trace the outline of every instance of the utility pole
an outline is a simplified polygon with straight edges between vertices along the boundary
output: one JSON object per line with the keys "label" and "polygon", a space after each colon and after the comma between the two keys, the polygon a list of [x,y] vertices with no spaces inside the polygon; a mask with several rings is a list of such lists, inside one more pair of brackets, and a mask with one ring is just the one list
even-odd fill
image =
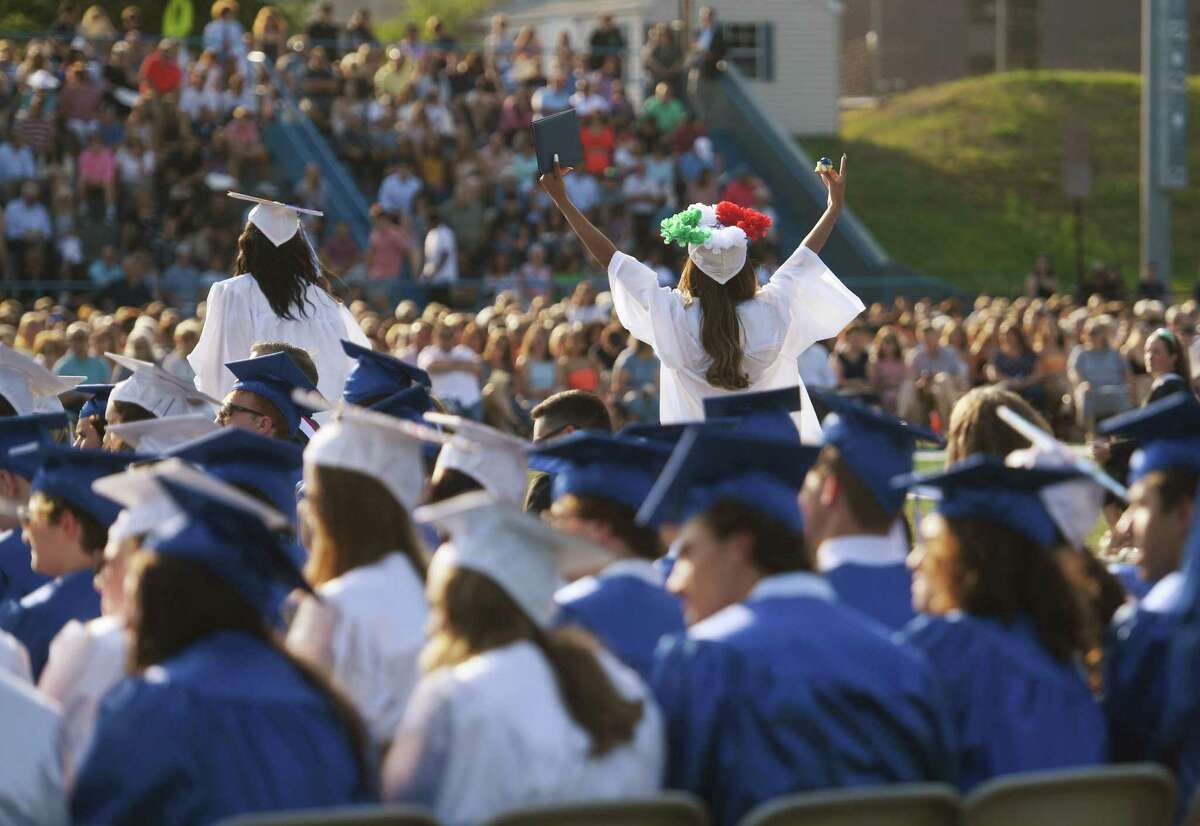
{"label": "utility pole", "polygon": [[1007,71],[1008,63],[1008,31],[1009,27],[1008,0],[994,0],[995,32],[995,73],[1001,73]]}

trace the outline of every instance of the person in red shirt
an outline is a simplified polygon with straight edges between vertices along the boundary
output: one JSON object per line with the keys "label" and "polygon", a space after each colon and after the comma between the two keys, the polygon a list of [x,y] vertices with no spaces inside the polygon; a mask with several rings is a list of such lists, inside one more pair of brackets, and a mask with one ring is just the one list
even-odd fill
{"label": "person in red shirt", "polygon": [[583,148],[584,167],[586,171],[595,176],[603,175],[606,169],[612,165],[613,153],[615,146],[615,132],[608,124],[606,116],[601,112],[595,112],[586,118],[581,133],[581,141]]}
{"label": "person in red shirt", "polygon": [[756,178],[752,175],[748,169],[740,169],[735,175],[725,186],[721,194],[721,200],[730,201],[742,207],[747,208],[753,207],[757,202],[756,198],[760,185]]}
{"label": "person in red shirt", "polygon": [[175,41],[168,37],[159,42],[158,48],[148,56],[143,63],[139,75],[140,86],[144,92],[148,91],[161,96],[178,90],[181,86],[183,74],[177,60],[178,47]]}

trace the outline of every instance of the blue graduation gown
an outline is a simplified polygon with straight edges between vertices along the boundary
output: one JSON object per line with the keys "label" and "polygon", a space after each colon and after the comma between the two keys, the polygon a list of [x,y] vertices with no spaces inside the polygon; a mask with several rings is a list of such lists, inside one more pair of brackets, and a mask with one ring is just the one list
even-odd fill
{"label": "blue graduation gown", "polygon": [[822,574],[834,589],[840,601],[856,609],[892,630],[901,630],[916,616],[912,606],[911,585],[911,573],[906,564],[902,563],[876,566],[848,563],[823,571]]}
{"label": "blue graduation gown", "polygon": [[199,826],[244,813],[353,804],[370,800],[367,780],[360,775],[349,740],[326,701],[280,651],[239,631],[212,633],[143,675],[124,679],[102,700],[93,742],[83,760],[71,800],[72,822],[77,826]]}
{"label": "blue graduation gown", "polygon": [[23,644],[29,655],[34,681],[38,679],[47,659],[51,642],[65,624],[72,619],[84,622],[100,616],[100,597],[93,584],[93,571],[84,569],[53,580],[19,600],[9,600],[0,606],[0,630],[7,631]]}
{"label": "blue graduation gown", "polygon": [[956,779],[950,723],[939,683],[922,654],[893,641],[879,625],[835,601],[831,587],[814,574],[794,573],[764,578],[747,600],[724,609],[681,634],[664,638],[656,652],[651,684],[664,714],[668,739],[668,787],[694,792],[705,800],[716,824],[733,824],[757,804],[788,793],[825,788]]}
{"label": "blue graduation gown", "polygon": [[31,567],[31,549],[22,539],[20,530],[9,530],[0,535],[0,603],[7,600],[18,600],[49,582],[51,578],[33,571]]}
{"label": "blue graduation gown", "polygon": [[1032,621],[1024,617],[1007,626],[994,620],[957,613],[945,616],[918,616],[901,636],[925,652],[943,681],[954,719],[962,788],[967,789],[997,775],[1104,763],[1110,754],[1104,716],[1077,666],[1056,661],[1039,643]]}
{"label": "blue graduation gown", "polygon": [[651,562],[639,560],[623,560],[609,566],[598,576],[585,578],[563,588],[555,595],[559,610],[558,625],[578,625],[596,635],[612,653],[634,670],[645,680],[649,678],[655,647],[664,635],[682,632],[684,627],[681,605],[677,599],[665,590],[663,582]]}
{"label": "blue graduation gown", "polygon": [[1154,584],[1141,578],[1140,573],[1136,565],[1125,563],[1113,563],[1108,566],[1108,570],[1118,579],[1128,595],[1137,600],[1142,599],[1150,590]]}
{"label": "blue graduation gown", "polygon": [[1161,759],[1158,743],[1166,694],[1172,639],[1180,624],[1180,615],[1127,607],[1118,612],[1106,634],[1104,664],[1104,706],[1110,729],[1113,759],[1119,761],[1139,761]]}

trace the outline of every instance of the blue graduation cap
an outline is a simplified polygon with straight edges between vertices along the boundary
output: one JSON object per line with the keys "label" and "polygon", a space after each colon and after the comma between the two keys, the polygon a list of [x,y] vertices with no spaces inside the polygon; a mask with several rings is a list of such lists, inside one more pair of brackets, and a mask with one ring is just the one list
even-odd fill
{"label": "blue graduation cap", "polygon": [[113,389],[114,384],[80,384],[74,390],[90,396],[81,406],[78,414],[79,418],[86,418],[98,414],[101,418],[105,417],[108,398]]}
{"label": "blue graduation cap", "polygon": [[601,497],[618,502],[635,510],[639,508],[653,485],[656,477],[670,456],[670,446],[622,436],[581,431],[539,444],[530,449],[530,467],[554,475],[552,494],[555,500],[569,494]]}
{"label": "blue graduation cap", "polygon": [[424,423],[423,414],[434,410],[435,406],[432,397],[424,386],[417,384],[403,390],[400,390],[369,405],[367,409],[395,417],[419,423]]}
{"label": "blue graduation cap", "polygon": [[296,486],[302,474],[303,448],[294,442],[262,436],[239,428],[224,428],[218,431],[183,444],[169,451],[164,455],[180,458],[196,464],[220,480],[240,489],[256,491],[276,509],[294,523],[296,515]]}
{"label": "blue graduation cap", "polygon": [[276,407],[287,424],[290,437],[298,436],[301,417],[316,410],[293,398],[294,391],[298,389],[316,392],[316,387],[290,356],[283,351],[258,357],[230,362],[225,365],[237,379],[232,389],[256,394],[264,398]]}
{"label": "blue graduation cap", "polygon": [[907,474],[892,480],[892,485],[901,490],[916,486],[940,488],[942,498],[936,509],[938,513],[951,518],[973,518],[1001,524],[1045,548],[1058,544],[1059,530],[1040,495],[1043,489],[1061,482],[1085,477],[1081,470],[1073,467],[1010,467],[998,456],[976,455],[960,461],[947,470],[924,474]]}
{"label": "blue graduation cap", "polygon": [[182,513],[151,533],[144,544],[161,555],[186,559],[205,565],[232,586],[265,617],[273,617],[279,601],[279,588],[311,590],[285,548],[286,536],[271,530],[259,515],[172,479],[160,478],[159,483]]}
{"label": "blue graduation cap", "polygon": [[69,427],[65,411],[60,413],[35,414],[24,416],[0,417],[0,470],[5,470],[30,480],[41,463],[40,454],[32,451],[18,453],[16,456],[10,455],[10,450],[32,443],[43,444],[54,444],[53,432]]}
{"label": "blue graduation cap", "polygon": [[1100,432],[1137,441],[1139,446],[1130,459],[1129,483],[1133,483],[1150,472],[1174,468],[1182,468],[1200,471],[1200,404],[1191,393],[1176,393],[1142,407],[1110,418],[1098,425]]}
{"label": "blue graduation cap", "polygon": [[791,414],[800,410],[802,403],[799,386],[773,390],[732,394],[709,397],[703,400],[705,419],[736,419],[735,432],[763,438],[799,440],[799,432]]}
{"label": "blue graduation cap", "polygon": [[685,521],[722,499],[732,499],[779,522],[798,534],[803,533],[804,525],[797,497],[808,470],[818,457],[820,447],[800,444],[796,438],[763,439],[742,434],[707,431],[696,429],[685,434],[638,512],[638,521],[646,525]]}
{"label": "blue graduation cap", "polygon": [[627,425],[618,431],[618,435],[660,443],[675,446],[690,428],[698,428],[716,431],[733,429],[737,424],[736,419],[707,419],[702,421],[680,422],[669,424],[647,423],[637,422]]}
{"label": "blue graduation cap", "polygon": [[904,504],[905,492],[890,485],[891,478],[913,472],[913,451],[918,440],[943,444],[942,438],[932,431],[911,425],[896,417],[833,393],[812,389],[809,394],[825,404],[830,411],[822,425],[824,443],[835,446],[844,462],[860,481],[865,484],[886,513],[897,513]]}
{"label": "blue graduation cap", "polygon": [[107,528],[116,518],[121,508],[119,504],[93,491],[92,483],[98,479],[123,471],[130,463],[151,458],[128,452],[114,452],[84,449],[49,443],[37,443],[15,448],[12,452],[18,457],[30,456],[38,466],[31,479],[31,491],[64,500],[85,513]]}
{"label": "blue graduation cap", "polygon": [[428,373],[387,354],[378,352],[342,339],[342,348],[346,355],[356,360],[356,364],[347,377],[341,398],[348,403],[369,406],[381,398],[416,385],[431,389],[432,383]]}

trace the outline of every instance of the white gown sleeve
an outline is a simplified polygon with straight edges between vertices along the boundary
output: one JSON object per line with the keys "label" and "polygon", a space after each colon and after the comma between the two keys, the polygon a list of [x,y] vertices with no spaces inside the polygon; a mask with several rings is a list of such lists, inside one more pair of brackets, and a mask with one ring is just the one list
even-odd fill
{"label": "white gown sleeve", "polygon": [[355,319],[350,311],[344,304],[339,304],[339,311],[346,327],[346,338],[351,342],[367,348],[371,348],[372,344]]}
{"label": "white gown sleeve", "polygon": [[656,273],[637,259],[617,251],[610,261],[608,269],[609,283],[618,320],[637,339],[650,345],[663,364],[674,369],[681,369],[686,361],[686,309],[680,296],[670,289],[659,285]]}
{"label": "white gown sleeve", "polygon": [[7,632],[0,631],[0,669],[28,683],[32,683],[32,675],[29,657],[24,647],[17,639]]}
{"label": "white gown sleeve", "polygon": [[444,790],[454,782],[447,771],[454,747],[471,747],[466,743],[454,743],[453,697],[449,690],[452,681],[444,670],[425,677],[417,687],[401,724],[394,736],[383,765],[381,786],[384,801],[403,802],[421,805],[436,812]]}
{"label": "white gown sleeve", "polygon": [[217,282],[211,286],[206,303],[206,315],[200,339],[188,359],[195,373],[195,384],[197,389],[217,399],[223,399],[236,378],[224,366],[226,362],[247,357],[254,342],[249,305],[232,294],[225,282]]}
{"label": "white gown sleeve", "polygon": [[795,358],[815,342],[834,337],[865,308],[863,302],[837,278],[814,252],[802,245],[775,271],[768,284],[758,293],[758,298],[781,309],[789,321],[782,348],[783,356]]}

